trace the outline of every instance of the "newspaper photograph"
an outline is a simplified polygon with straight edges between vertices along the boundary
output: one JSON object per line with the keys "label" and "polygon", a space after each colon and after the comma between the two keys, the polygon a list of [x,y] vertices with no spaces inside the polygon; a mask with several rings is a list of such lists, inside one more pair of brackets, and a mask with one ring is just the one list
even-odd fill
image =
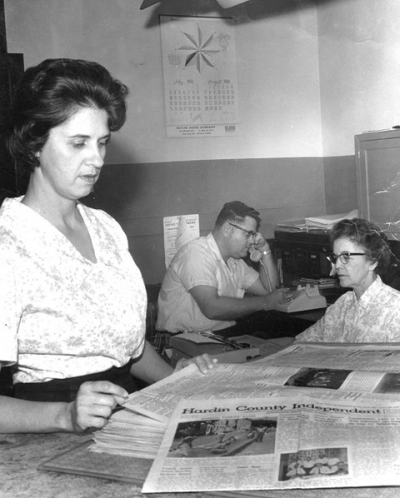
{"label": "newspaper photograph", "polygon": [[385,399],[380,407],[366,399],[360,399],[356,402],[341,400],[318,400],[314,397],[303,397],[299,400],[276,396],[268,398],[183,400],[177,406],[169,422],[160,448],[142,489],[144,493],[211,491],[235,491],[304,488],[327,488],[369,486],[400,485],[400,403]]}

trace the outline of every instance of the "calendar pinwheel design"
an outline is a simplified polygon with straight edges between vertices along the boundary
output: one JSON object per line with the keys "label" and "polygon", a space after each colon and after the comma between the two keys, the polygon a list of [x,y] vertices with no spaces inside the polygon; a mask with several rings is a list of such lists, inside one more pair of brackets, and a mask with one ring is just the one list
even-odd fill
{"label": "calendar pinwheel design", "polygon": [[164,82],[167,136],[176,137],[223,136],[236,134],[235,124],[239,122],[238,110],[236,70],[236,58],[232,20],[217,18],[206,18],[179,16],[160,16]]}
{"label": "calendar pinwheel design", "polygon": [[183,35],[188,39],[189,43],[188,45],[184,45],[178,48],[178,51],[187,51],[190,53],[186,56],[185,67],[192,65],[196,67],[199,73],[201,73],[202,63],[210,67],[215,67],[211,56],[218,53],[222,50],[213,48],[214,42],[214,33],[203,41],[204,36],[200,27],[198,26],[197,38],[193,37],[190,33],[183,32]]}

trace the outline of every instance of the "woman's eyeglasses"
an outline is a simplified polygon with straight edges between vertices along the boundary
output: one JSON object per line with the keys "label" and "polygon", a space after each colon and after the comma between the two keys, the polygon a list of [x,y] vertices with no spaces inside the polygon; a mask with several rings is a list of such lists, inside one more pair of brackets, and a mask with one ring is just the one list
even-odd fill
{"label": "woman's eyeglasses", "polygon": [[230,222],[228,222],[229,224],[230,225],[244,232],[246,239],[251,239],[249,238],[254,237],[256,236],[256,232],[247,230],[237,225]]}
{"label": "woman's eyeglasses", "polygon": [[342,253],[336,256],[333,252],[327,256],[327,258],[331,263],[331,264],[335,265],[338,259],[339,259],[341,263],[345,265],[350,261],[350,257],[353,256],[357,256],[366,255],[366,253],[345,252]]}

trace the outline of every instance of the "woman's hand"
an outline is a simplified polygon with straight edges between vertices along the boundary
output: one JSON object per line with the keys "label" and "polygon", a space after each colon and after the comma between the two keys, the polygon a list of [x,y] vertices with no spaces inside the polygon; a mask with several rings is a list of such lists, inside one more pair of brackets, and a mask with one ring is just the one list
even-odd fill
{"label": "woman's hand", "polygon": [[77,433],[81,433],[89,429],[100,429],[106,425],[113,410],[118,404],[122,405],[128,400],[128,393],[123,388],[108,381],[96,381],[94,382],[86,382],[80,387],[77,397],[74,402],[68,404],[67,407],[71,430]]}
{"label": "woman's hand", "polygon": [[201,373],[206,374],[212,369],[213,369],[218,360],[209,356],[208,354],[204,354],[190,359],[181,358],[177,363],[175,367],[174,372],[176,372],[194,363],[196,364]]}

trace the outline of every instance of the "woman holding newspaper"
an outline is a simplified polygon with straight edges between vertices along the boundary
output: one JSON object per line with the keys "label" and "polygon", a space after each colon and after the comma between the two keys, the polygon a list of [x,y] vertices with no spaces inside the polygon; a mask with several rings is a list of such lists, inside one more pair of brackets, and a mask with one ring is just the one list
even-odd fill
{"label": "woman holding newspaper", "polygon": [[[90,193],[100,174],[111,133],[120,129],[125,121],[128,89],[98,63],[68,59],[50,59],[26,71],[18,88],[14,102],[14,124],[9,143],[10,151],[19,167],[30,173],[30,182],[25,196],[5,199],[0,210],[0,364],[13,365],[14,397],[0,396],[0,432],[82,432],[88,429],[103,427],[117,404],[123,404],[135,387],[133,375],[146,383],[157,382],[174,372],[145,340],[146,294],[142,277],[128,250],[128,241],[119,224],[103,211],[88,208],[78,201]],[[215,361],[205,355],[194,360],[204,374],[213,366]],[[178,369],[188,364],[188,360],[177,364]]]}
{"label": "woman holding newspaper", "polygon": [[389,266],[392,255],[385,236],[377,225],[360,218],[340,220],[331,230],[331,240],[333,251],[328,257],[332,265],[332,275],[337,274],[342,287],[353,289],[340,297],[332,306],[328,307],[323,318],[303,332],[296,336],[296,340],[319,342],[400,342],[400,292],[384,284],[379,276],[385,274]]}

